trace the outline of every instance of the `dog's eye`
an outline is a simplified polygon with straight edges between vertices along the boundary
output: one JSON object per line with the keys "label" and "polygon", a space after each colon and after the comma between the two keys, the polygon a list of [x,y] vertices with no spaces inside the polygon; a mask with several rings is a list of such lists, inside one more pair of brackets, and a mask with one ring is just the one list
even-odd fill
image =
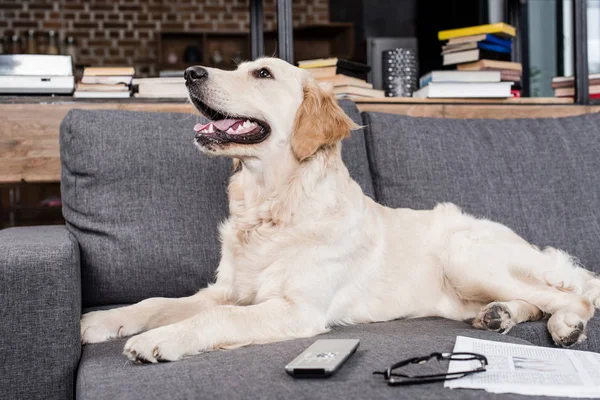
{"label": "dog's eye", "polygon": [[259,78],[267,79],[269,78],[273,78],[273,77],[268,69],[264,68],[262,68],[256,72],[256,76]]}

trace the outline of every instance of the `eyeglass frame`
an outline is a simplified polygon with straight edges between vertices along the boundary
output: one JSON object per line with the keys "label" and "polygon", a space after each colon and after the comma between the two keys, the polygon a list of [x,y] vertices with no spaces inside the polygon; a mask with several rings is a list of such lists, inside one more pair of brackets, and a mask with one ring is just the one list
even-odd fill
{"label": "eyeglass frame", "polygon": [[[427,356],[415,357],[398,362],[390,366],[384,371],[376,371],[372,374],[381,374],[390,386],[403,386],[428,383],[451,380],[462,378],[469,375],[487,371],[485,367],[489,364],[486,356],[476,353],[465,352],[447,353],[439,353],[435,352]],[[460,371],[448,373],[421,375],[414,375],[395,373],[392,370],[412,364],[424,364],[434,358],[438,361],[444,360],[465,361],[470,361],[477,360],[481,362],[481,366],[469,371]],[[452,356],[471,356],[471,358],[461,359],[453,359]],[[404,380],[397,380],[393,378],[395,376],[405,378]]]}

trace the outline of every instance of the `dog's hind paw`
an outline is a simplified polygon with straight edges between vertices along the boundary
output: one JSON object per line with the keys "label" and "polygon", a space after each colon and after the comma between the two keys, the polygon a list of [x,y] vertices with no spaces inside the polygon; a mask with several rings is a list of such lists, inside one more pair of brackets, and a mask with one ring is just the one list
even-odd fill
{"label": "dog's hind paw", "polygon": [[492,302],[483,308],[472,323],[475,328],[503,333],[507,333],[515,325],[510,312],[507,306],[500,302]]}
{"label": "dog's hind paw", "polygon": [[550,318],[548,322],[548,329],[552,337],[555,344],[562,347],[571,347],[585,340],[587,337],[585,332],[586,324],[577,314],[573,313],[561,312],[559,311]]}

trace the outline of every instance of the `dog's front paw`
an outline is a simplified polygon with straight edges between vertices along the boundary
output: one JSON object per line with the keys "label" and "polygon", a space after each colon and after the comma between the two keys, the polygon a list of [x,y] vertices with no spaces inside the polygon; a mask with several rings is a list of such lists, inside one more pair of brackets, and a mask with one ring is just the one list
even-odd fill
{"label": "dog's front paw", "polygon": [[132,335],[140,332],[144,328],[135,322],[135,318],[129,318],[126,311],[118,308],[110,310],[90,312],[83,315],[81,319],[81,340],[82,344],[103,342],[108,340]]}
{"label": "dog's front paw", "polygon": [[131,338],[126,343],[123,352],[131,361],[155,363],[163,361],[173,361],[178,360],[185,356],[199,353],[201,349],[197,335],[190,331],[185,330],[177,324],[154,329]]}

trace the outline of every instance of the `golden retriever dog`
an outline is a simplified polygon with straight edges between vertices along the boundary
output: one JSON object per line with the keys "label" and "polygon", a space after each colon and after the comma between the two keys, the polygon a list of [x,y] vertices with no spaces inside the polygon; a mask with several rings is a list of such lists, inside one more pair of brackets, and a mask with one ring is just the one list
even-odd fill
{"label": "golden retriever dog", "polygon": [[361,188],[351,177],[341,158],[341,141],[358,127],[341,109],[332,95],[323,91],[306,72],[278,59],[266,58],[240,65],[234,72],[193,66],[186,71],[186,82],[192,104],[211,122],[196,125],[195,143],[204,154],[233,157],[236,168],[228,188],[230,215],[220,228],[222,254],[215,283],[186,298],[152,298],[127,307],[87,313],[81,319],[82,343],[93,343],[136,334],[125,343],[124,354],[132,360],[146,362],[172,361],[205,351],[315,336],[335,326],[433,316],[462,321],[472,319],[475,328],[507,333],[517,323],[549,317],[547,326],[557,346],[571,346],[585,339],[586,324],[600,305],[600,280],[579,265],[565,252],[552,248],[540,250],[503,225],[463,213],[455,204],[440,204],[432,210],[393,209],[382,206],[363,194]]}

